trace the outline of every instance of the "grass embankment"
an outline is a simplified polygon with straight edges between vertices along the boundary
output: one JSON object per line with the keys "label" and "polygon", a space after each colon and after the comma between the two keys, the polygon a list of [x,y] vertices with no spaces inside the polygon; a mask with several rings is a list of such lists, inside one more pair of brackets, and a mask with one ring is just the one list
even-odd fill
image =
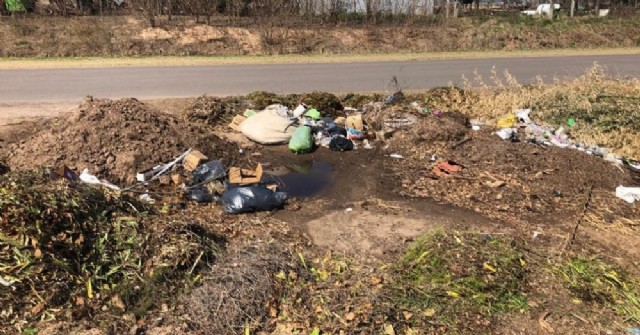
{"label": "grass embankment", "polygon": [[563,17],[554,21],[514,16],[492,16],[464,17],[448,20],[440,19],[410,24],[354,25],[316,25],[293,21],[278,25],[245,24],[241,26],[230,26],[222,21],[212,25],[197,24],[189,17],[179,17],[156,28],[149,28],[141,18],[121,16],[60,18],[50,17],[0,18],[0,57],[110,57],[145,56],[208,56],[298,54],[369,54],[514,50],[586,49],[595,48],[627,48],[640,46],[640,20],[634,15],[622,18],[611,17],[603,18],[583,17],[572,19]]}

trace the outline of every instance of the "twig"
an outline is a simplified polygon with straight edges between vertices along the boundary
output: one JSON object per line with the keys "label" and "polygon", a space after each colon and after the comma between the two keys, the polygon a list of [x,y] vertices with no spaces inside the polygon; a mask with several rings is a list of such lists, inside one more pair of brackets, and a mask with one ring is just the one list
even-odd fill
{"label": "twig", "polygon": [[459,141],[451,146],[452,151],[454,149],[455,149],[460,146],[466,143],[467,142],[471,141],[472,139],[471,137],[467,137]]}
{"label": "twig", "polygon": [[572,233],[568,237],[564,244],[563,248],[561,250],[560,255],[563,254],[566,249],[573,245],[573,243],[575,240],[578,229],[582,221],[585,216],[592,198],[592,194],[594,187],[592,183],[589,190],[586,201],[583,205],[583,209],[581,214],[575,224]]}

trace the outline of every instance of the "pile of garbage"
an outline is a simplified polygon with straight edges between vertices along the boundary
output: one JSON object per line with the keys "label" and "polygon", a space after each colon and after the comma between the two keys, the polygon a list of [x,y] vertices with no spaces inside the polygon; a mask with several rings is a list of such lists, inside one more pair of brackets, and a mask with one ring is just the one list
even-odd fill
{"label": "pile of garbage", "polygon": [[234,130],[243,134],[252,141],[266,145],[288,144],[289,149],[296,154],[308,153],[319,147],[323,147],[340,152],[354,150],[359,148],[372,149],[371,141],[378,139],[385,139],[394,131],[400,129],[407,129],[413,126],[417,119],[415,113],[427,115],[428,111],[420,107],[418,103],[413,103],[409,107],[392,105],[404,98],[403,92],[399,91],[387,97],[383,102],[371,102],[364,105],[359,109],[348,107],[342,107],[342,113],[336,113],[334,105],[330,111],[323,111],[302,102],[292,109],[282,104],[273,104],[260,111],[248,109],[243,113],[235,116],[229,126]]}
{"label": "pile of garbage", "polygon": [[137,194],[140,201],[151,204],[155,204],[157,200],[166,200],[166,196],[174,196],[181,200],[190,200],[199,203],[222,202],[225,213],[236,214],[257,211],[267,211],[283,207],[287,198],[286,193],[277,191],[278,184],[274,182],[263,181],[263,170],[260,164],[253,170],[232,167],[227,169],[221,160],[211,160],[200,151],[189,149],[181,155],[167,162],[158,164],[152,168],[135,173],[137,182],[131,186],[124,188],[91,174],[85,168],[80,175],[65,165],[49,170],[52,177],[67,180],[71,182],[79,182],[100,186],[123,193],[132,193]]}

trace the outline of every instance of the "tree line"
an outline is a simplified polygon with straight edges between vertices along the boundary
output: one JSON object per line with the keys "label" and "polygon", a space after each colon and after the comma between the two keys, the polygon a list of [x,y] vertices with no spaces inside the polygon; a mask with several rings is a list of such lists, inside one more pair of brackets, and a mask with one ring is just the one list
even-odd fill
{"label": "tree line", "polygon": [[[235,19],[244,18],[289,20],[294,19],[321,20],[321,22],[380,22],[395,21],[404,22],[411,19],[420,18],[456,17],[460,15],[477,15],[514,12],[552,1],[560,4],[564,10],[570,8],[572,0],[48,0],[48,5],[42,0],[0,0],[0,6],[6,15],[10,4],[22,3],[26,11],[47,15],[104,15],[139,14],[145,17],[151,26],[157,26],[161,17],[171,20],[175,16],[193,15],[198,22],[211,23],[212,17],[226,17],[230,23]],[[574,4],[579,13],[592,13],[604,8],[639,8],[638,0],[575,0]]]}

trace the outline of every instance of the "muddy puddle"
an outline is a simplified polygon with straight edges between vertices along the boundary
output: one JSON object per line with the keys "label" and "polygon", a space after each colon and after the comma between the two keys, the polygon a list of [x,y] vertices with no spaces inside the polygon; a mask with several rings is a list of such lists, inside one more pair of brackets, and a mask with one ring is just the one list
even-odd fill
{"label": "muddy puddle", "polygon": [[303,198],[319,196],[334,187],[333,164],[326,161],[312,160],[303,162],[289,164],[285,166],[282,166],[265,169],[265,178],[267,182],[274,182],[278,184],[280,191],[287,192],[289,197]]}

